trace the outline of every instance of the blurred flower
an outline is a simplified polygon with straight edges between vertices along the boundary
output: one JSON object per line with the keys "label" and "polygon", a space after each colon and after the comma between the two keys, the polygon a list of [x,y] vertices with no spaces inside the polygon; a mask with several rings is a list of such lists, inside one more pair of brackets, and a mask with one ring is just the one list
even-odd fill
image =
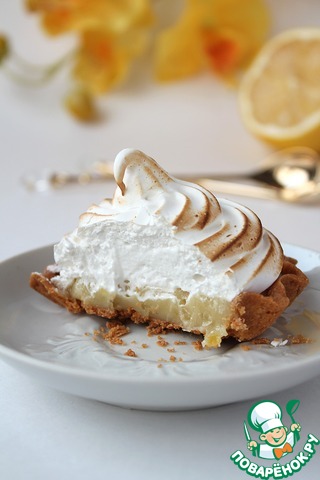
{"label": "blurred flower", "polygon": [[[105,93],[124,80],[134,59],[143,54],[151,39],[151,28],[154,22],[154,0],[24,0],[28,11],[39,14],[44,30],[51,35],[72,33],[77,39],[76,48],[51,64],[42,66],[30,64],[10,50],[10,62],[3,62],[2,68],[9,77],[24,84],[37,86],[42,85],[64,68],[70,68],[77,85],[66,97],[64,105],[75,118],[84,121],[97,119],[94,96]],[[159,33],[154,46],[156,78],[161,81],[176,80],[198,72],[205,67],[209,68],[216,74],[228,81],[233,80],[240,69],[246,67],[265,39],[269,24],[269,15],[263,0],[185,0],[183,12],[176,24]],[[0,63],[8,54],[8,43],[5,37],[0,35]],[[163,0],[157,0],[157,8],[177,10],[177,3],[172,0],[162,4]],[[161,15],[159,10],[157,20]]]}
{"label": "blurred flower", "polygon": [[86,90],[80,87],[78,88],[73,88],[64,99],[64,104],[69,113],[78,120],[87,122],[88,121],[93,121],[98,119],[98,113],[95,105],[93,96]]}
{"label": "blurred flower", "polygon": [[126,75],[133,58],[143,51],[145,44],[145,38],[142,32],[127,32],[122,35],[113,35],[106,30],[90,30],[82,33],[80,37],[80,46],[75,56],[75,64],[73,72],[76,79],[86,86],[86,88],[94,94],[99,94],[103,93],[122,81]]}
{"label": "blurred flower", "polygon": [[[55,35],[67,32],[75,32],[79,37],[79,45],[73,57],[73,75],[82,86],[87,95],[92,94],[102,94],[122,81],[125,77],[134,58],[143,53],[148,37],[148,29],[153,21],[153,15],[149,0],[26,0],[26,5],[29,11],[41,13],[43,26],[48,33]],[[70,103],[67,103],[68,108],[72,111]]]}
{"label": "blurred flower", "polygon": [[206,65],[219,75],[226,78],[233,78],[237,71],[247,65],[265,40],[269,25],[269,15],[263,0],[187,0],[186,7],[177,24],[160,34],[156,47],[156,77],[162,81],[167,81],[179,79],[197,72]]}
{"label": "blurred flower", "polygon": [[8,56],[9,52],[9,46],[7,38],[4,35],[0,34],[0,63]]}
{"label": "blurred flower", "polygon": [[41,0],[25,0],[26,6],[29,11],[42,14],[42,22],[43,26],[47,32],[54,35],[72,31],[77,31],[82,32],[86,30],[101,29],[105,29],[116,34],[120,34],[130,29],[147,27],[153,22],[153,15],[149,0]]}

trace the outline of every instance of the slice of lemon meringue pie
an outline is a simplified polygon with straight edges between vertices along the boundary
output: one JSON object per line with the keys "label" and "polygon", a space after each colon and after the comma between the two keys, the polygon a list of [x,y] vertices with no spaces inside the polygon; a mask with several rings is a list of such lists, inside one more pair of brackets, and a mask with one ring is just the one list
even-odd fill
{"label": "slice of lemon meringue pie", "polygon": [[308,279],[295,265],[295,261],[284,257],[279,241],[261,225],[260,220],[250,209],[226,199],[219,199],[202,187],[169,176],[154,160],[137,150],[127,149],[119,153],[114,162],[114,175],[118,186],[112,200],[107,199],[91,207],[80,218],[79,227],[60,241],[54,248],[55,265],[47,267],[43,274],[31,273],[30,284],[35,290],[74,313],[85,312],[110,319],[130,319],[134,322],[159,324],[163,327],[204,334],[203,346],[218,347],[224,337],[231,336],[241,341],[252,339],[266,330],[307,285]]}

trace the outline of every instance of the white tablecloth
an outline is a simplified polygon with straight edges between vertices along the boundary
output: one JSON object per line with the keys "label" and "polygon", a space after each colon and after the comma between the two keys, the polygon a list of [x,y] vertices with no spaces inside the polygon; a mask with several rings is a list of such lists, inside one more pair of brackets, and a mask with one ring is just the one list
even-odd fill
{"label": "white tablecloth", "polygon": [[[116,153],[124,147],[137,147],[155,158],[170,172],[244,171],[255,168],[269,152],[269,148],[254,139],[245,131],[237,110],[236,92],[228,90],[208,73],[177,84],[160,87],[151,83],[141,63],[139,72],[133,72],[131,81],[103,99],[101,108],[105,114],[105,122],[94,126],[79,125],[65,113],[60,104],[60,98],[65,94],[66,80],[62,74],[51,84],[38,90],[26,89],[13,84],[0,75],[0,190],[1,260],[25,251],[57,241],[63,234],[76,226],[78,216],[88,205],[112,194],[113,184],[66,188],[62,190],[37,193],[27,191],[20,180],[27,173],[63,169],[74,170],[97,159],[113,159]],[[4,480],[83,479],[162,479],[186,480],[219,478],[233,480],[249,477],[229,460],[231,453],[239,449],[246,450],[243,432],[243,421],[254,400],[201,411],[168,413],[128,410],[72,396],[44,387],[0,360],[0,478]],[[257,212],[266,227],[273,231],[281,241],[319,250],[320,223],[319,206],[288,205],[260,200],[237,198]],[[31,60],[45,61],[58,56],[71,41],[66,39],[51,41],[43,36],[35,19],[23,13],[22,2],[0,0],[0,30],[9,33],[15,48]],[[306,383],[286,391],[272,395],[271,400],[283,406],[292,398],[300,399],[299,422],[302,426],[302,436],[310,432],[320,437],[320,376]],[[320,25],[320,6],[318,1],[269,0],[274,16],[274,32],[286,27],[309,24]],[[313,459],[293,477],[312,480],[319,478],[320,446]]]}

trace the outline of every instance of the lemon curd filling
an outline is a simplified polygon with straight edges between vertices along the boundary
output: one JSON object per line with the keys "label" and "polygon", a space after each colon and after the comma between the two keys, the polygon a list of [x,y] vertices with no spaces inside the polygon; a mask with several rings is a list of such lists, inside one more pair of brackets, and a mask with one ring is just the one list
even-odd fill
{"label": "lemon curd filling", "polygon": [[92,295],[81,280],[75,280],[69,291],[69,295],[80,300],[86,307],[91,305],[109,311],[124,312],[133,310],[146,320],[154,318],[161,322],[172,324],[188,332],[201,332],[204,336],[203,345],[207,347],[220,347],[221,339],[227,335],[227,327],[231,311],[230,302],[218,297],[211,298],[205,295],[198,294],[189,296],[189,293],[178,288],[174,292],[165,294],[156,289],[136,288],[134,293],[128,293],[128,288],[118,288],[117,292],[109,292],[102,287]]}

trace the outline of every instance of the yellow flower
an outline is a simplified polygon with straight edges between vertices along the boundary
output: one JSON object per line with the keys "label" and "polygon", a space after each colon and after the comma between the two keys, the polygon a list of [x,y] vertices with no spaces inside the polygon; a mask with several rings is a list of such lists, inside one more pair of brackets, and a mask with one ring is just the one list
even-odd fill
{"label": "yellow flower", "polygon": [[119,34],[133,28],[142,28],[151,24],[153,20],[153,14],[148,0],[41,0],[25,0],[26,6],[29,11],[42,14],[42,22],[44,27],[47,32],[54,35],[72,31],[80,31],[105,28],[111,32]]}
{"label": "yellow flower", "polygon": [[156,47],[155,69],[157,78],[162,81],[175,80],[200,71],[204,66],[208,66],[216,73],[224,77],[232,77],[241,68],[247,65],[265,40],[269,25],[269,15],[263,0],[187,0],[186,8],[176,25],[166,30],[159,36]]}
{"label": "yellow flower", "polygon": [[66,108],[69,112],[73,116],[78,120],[87,122],[88,121],[93,121],[98,119],[98,115],[97,111],[95,107],[94,100],[91,94],[86,90],[82,88],[76,88],[71,90],[64,100],[64,104]]}
{"label": "yellow flower", "polygon": [[93,94],[100,94],[108,90],[123,80],[125,77],[133,57],[138,53],[143,41],[139,34],[134,35],[131,33],[127,35],[117,36],[111,35],[107,30],[93,30],[82,33],[80,40],[81,44],[75,59],[76,63],[73,72],[75,78],[83,84]]}
{"label": "yellow flower", "polygon": [[7,38],[4,35],[0,34],[0,63],[8,56],[9,52],[9,47]]}
{"label": "yellow flower", "polygon": [[26,5],[30,11],[42,14],[43,25],[46,31],[51,34],[59,34],[69,31],[75,32],[79,37],[79,46],[74,57],[74,64],[73,75],[91,94],[99,94],[108,90],[118,83],[125,77],[131,62],[137,55],[141,54],[146,44],[148,33],[147,29],[153,21],[153,14],[148,0],[26,0]]}

